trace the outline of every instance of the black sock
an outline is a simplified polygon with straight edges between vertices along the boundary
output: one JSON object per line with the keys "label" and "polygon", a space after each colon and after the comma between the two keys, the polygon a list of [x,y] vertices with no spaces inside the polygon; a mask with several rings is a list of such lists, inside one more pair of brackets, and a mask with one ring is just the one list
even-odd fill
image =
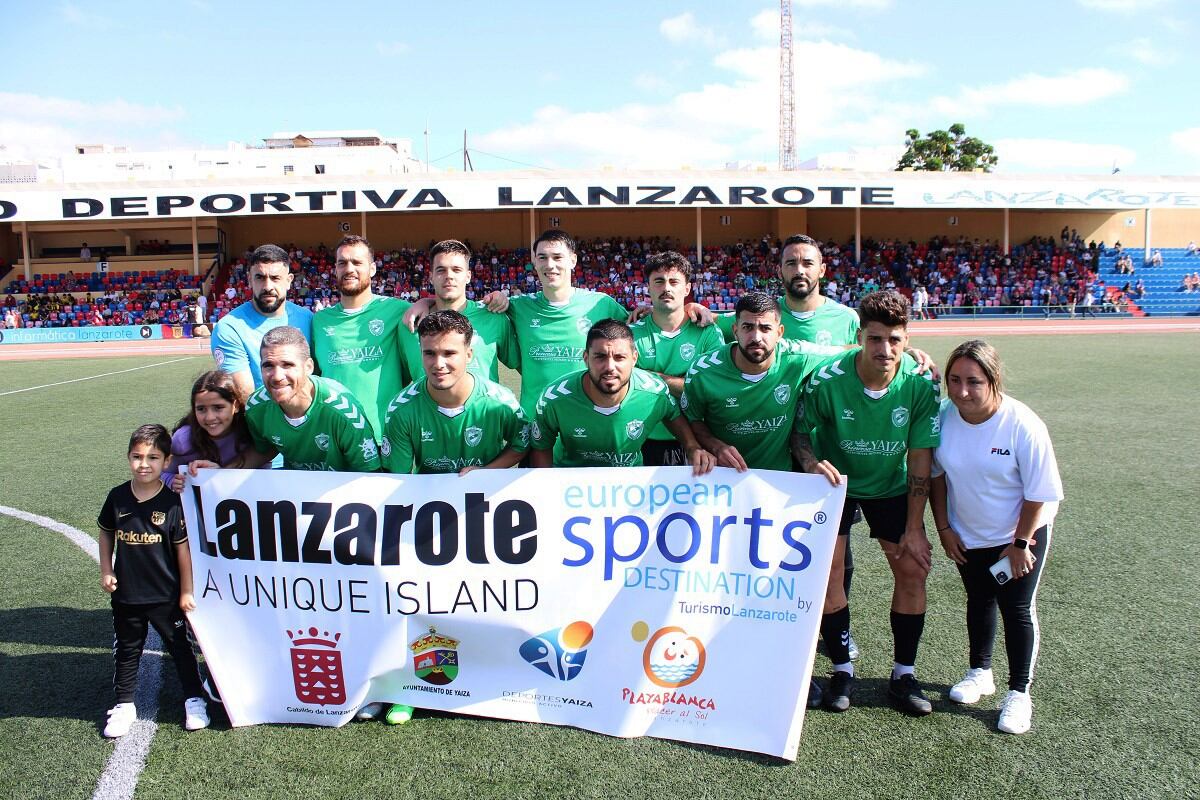
{"label": "black sock", "polygon": [[890,619],[894,642],[894,661],[898,664],[908,666],[915,665],[916,656],[925,621],[925,614],[907,614],[891,611]]}
{"label": "black sock", "polygon": [[821,633],[825,644],[826,652],[833,664],[844,664],[850,662],[848,642],[849,637],[850,615],[848,605],[839,610],[823,614],[821,622]]}

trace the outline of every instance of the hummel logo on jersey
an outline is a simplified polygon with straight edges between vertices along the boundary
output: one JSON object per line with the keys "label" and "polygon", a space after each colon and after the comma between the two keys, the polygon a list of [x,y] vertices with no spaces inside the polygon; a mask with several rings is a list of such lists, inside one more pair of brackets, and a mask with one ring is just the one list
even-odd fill
{"label": "hummel logo on jersey", "polygon": [[738,397],[727,397],[725,400],[727,409],[728,408],[738,407]]}
{"label": "hummel logo on jersey", "polygon": [[935,414],[930,417],[930,429],[933,434],[940,434],[940,416],[937,414]]}
{"label": "hummel logo on jersey", "polygon": [[681,345],[679,350],[681,358],[687,361],[691,361],[695,355],[695,345],[690,343],[685,343]]}
{"label": "hummel logo on jersey", "polygon": [[901,406],[894,409],[891,416],[892,423],[896,427],[903,427],[909,422],[909,410],[905,407]]}
{"label": "hummel logo on jersey", "polygon": [[538,318],[534,318],[530,320],[530,327],[540,327],[541,320]]}
{"label": "hummel logo on jersey", "polygon": [[991,448],[990,454],[997,455],[1006,456],[1010,456],[1011,454],[1010,450],[1006,449],[998,448]]}
{"label": "hummel logo on jersey", "polygon": [[273,443],[277,446],[282,446],[282,439],[278,435],[274,435],[270,437]]}
{"label": "hummel logo on jersey", "polygon": [[576,427],[573,432],[574,436],[577,438],[586,438],[587,434],[586,428],[582,427]]}
{"label": "hummel logo on jersey", "polygon": [[363,453],[363,457],[365,461],[375,460],[378,456],[377,446],[374,440],[370,438],[362,440],[360,447],[361,446]]}
{"label": "hummel logo on jersey", "polygon": [[791,387],[785,384],[781,384],[774,389],[774,397],[777,402],[782,405],[787,403],[790,397]]}
{"label": "hummel logo on jersey", "polygon": [[474,426],[466,428],[464,435],[464,439],[467,445],[471,447],[477,446],[481,442],[482,436],[482,429],[479,427]]}
{"label": "hummel logo on jersey", "polygon": [[325,332],[327,336],[331,337],[335,337],[336,328],[333,326],[325,326]]}
{"label": "hummel logo on jersey", "polygon": [[371,319],[368,325],[368,329],[372,335],[377,336],[381,335],[384,330],[384,321],[381,319]]}
{"label": "hummel logo on jersey", "polygon": [[322,433],[314,436],[314,441],[320,450],[327,451],[330,444],[330,438],[328,434]]}
{"label": "hummel logo on jersey", "polygon": [[422,429],[421,432],[421,442],[431,442],[434,440],[434,436],[433,432],[428,430]]}
{"label": "hummel logo on jersey", "polygon": [[855,412],[851,409],[843,409],[842,412],[841,419],[845,421],[855,421]]}

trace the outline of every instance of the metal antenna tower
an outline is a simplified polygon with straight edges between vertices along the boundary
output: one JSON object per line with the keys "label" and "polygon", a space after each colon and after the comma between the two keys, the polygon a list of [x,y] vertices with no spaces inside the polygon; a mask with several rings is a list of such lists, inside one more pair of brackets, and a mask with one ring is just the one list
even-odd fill
{"label": "metal antenna tower", "polygon": [[795,152],[795,134],[794,123],[795,97],[793,83],[794,70],[793,65],[791,0],[781,0],[780,72],[779,77],[780,96],[779,107],[778,154],[780,170],[792,170],[796,169]]}

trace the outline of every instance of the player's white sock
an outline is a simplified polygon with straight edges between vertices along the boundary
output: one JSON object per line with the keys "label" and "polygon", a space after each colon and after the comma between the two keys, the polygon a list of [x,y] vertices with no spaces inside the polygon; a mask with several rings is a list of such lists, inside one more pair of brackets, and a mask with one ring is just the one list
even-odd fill
{"label": "player's white sock", "polygon": [[842,664],[834,664],[833,667],[834,671],[847,673],[853,676],[854,674],[854,666],[852,662],[847,662]]}
{"label": "player's white sock", "polygon": [[915,665],[902,665],[898,663],[894,663],[892,674],[892,679],[897,679],[906,674],[915,675]]}

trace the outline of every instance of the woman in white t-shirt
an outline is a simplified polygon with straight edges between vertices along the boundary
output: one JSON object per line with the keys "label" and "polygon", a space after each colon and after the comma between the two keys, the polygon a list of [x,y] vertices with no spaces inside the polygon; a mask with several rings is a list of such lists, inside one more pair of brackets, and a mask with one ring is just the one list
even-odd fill
{"label": "woman in white t-shirt", "polygon": [[[1008,733],[1025,733],[1031,727],[1032,707],[1029,690],[1039,643],[1036,594],[1049,550],[1052,524],[1063,493],[1052,444],[1044,422],[1026,405],[1003,393],[1000,358],[993,347],[982,340],[961,343],[950,355],[945,368],[947,397],[940,410],[941,442],[934,454],[931,506],[943,549],[958,567],[966,592],[970,667],[963,679],[950,690],[951,701],[969,704],[995,692],[991,661],[998,609],[1003,620],[1009,667],[1009,690],[1001,705],[997,728]],[[1005,558],[1003,584],[991,568]]]}

